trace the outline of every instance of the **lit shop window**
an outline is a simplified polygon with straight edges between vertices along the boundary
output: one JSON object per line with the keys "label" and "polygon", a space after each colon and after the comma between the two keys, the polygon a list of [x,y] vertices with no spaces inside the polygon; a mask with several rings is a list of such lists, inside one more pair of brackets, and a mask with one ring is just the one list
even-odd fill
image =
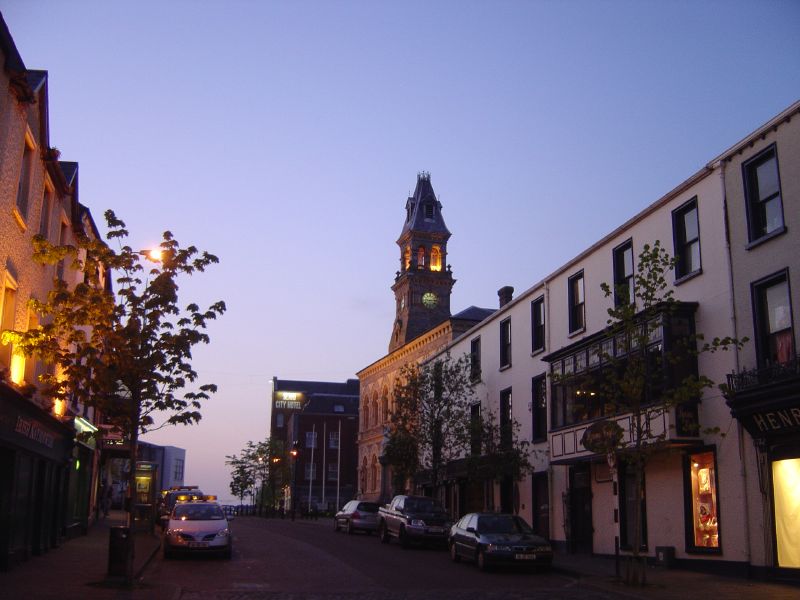
{"label": "lit shop window", "polygon": [[779,567],[800,568],[800,537],[798,533],[800,506],[800,459],[796,458],[779,460],[772,463],[772,469],[776,538],[778,561]]}
{"label": "lit shop window", "polygon": [[699,548],[719,548],[718,497],[714,457],[714,453],[710,451],[690,455],[690,476],[691,482],[693,541],[695,546]]}

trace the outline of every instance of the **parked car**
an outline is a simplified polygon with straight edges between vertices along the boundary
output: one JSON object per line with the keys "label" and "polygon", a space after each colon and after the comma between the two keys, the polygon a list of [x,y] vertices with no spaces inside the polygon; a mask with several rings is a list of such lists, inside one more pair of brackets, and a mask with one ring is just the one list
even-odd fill
{"label": "parked car", "polygon": [[408,548],[411,544],[417,542],[438,544],[444,547],[448,538],[448,533],[452,523],[447,513],[438,501],[430,497],[420,496],[398,495],[393,498],[390,504],[379,508],[378,519],[378,533],[381,543],[388,543],[392,537],[396,537],[403,548]]}
{"label": "parked car", "polygon": [[216,501],[202,500],[177,501],[169,518],[163,536],[163,550],[164,558],[172,558],[177,552],[186,553],[219,553],[229,560],[232,555],[232,537],[229,523],[234,517],[227,516],[220,505]]}
{"label": "parked car", "polygon": [[184,500],[196,500],[203,499],[205,496],[198,486],[183,486],[179,487],[175,487],[162,491],[162,495],[158,505],[158,513],[161,526],[165,527],[168,519],[176,503],[179,499]]}
{"label": "parked car", "polygon": [[454,562],[458,562],[463,558],[475,561],[482,571],[493,565],[551,566],[553,558],[553,551],[549,542],[541,536],[536,535],[524,519],[516,515],[495,513],[468,513],[451,528],[448,541],[451,558]]}
{"label": "parked car", "polygon": [[335,514],[333,523],[334,531],[338,531],[342,526],[349,535],[357,530],[361,530],[369,534],[373,531],[377,530],[379,505],[377,503],[353,500],[344,505],[342,509]]}

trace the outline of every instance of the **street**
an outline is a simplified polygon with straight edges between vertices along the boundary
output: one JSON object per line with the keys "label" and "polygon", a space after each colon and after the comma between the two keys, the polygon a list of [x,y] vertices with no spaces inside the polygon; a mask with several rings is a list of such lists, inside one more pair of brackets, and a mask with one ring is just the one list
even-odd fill
{"label": "street", "polygon": [[605,599],[614,596],[581,587],[575,579],[556,572],[533,572],[504,570],[482,573],[472,564],[453,564],[444,549],[418,548],[403,550],[395,543],[383,545],[375,535],[334,533],[330,519],[315,521],[268,519],[242,517],[233,521],[234,555],[230,562],[216,557],[184,557],[165,561],[160,553],[146,569],[142,582],[153,587],[174,586],[171,598],[184,600],[269,598],[316,599],[398,599],[402,598],[437,599],[465,599],[580,598],[584,600]]}

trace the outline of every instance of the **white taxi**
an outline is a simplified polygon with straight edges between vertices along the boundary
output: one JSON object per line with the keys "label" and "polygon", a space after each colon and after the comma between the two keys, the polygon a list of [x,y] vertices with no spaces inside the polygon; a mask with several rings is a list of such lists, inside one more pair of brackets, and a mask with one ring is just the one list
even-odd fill
{"label": "white taxi", "polygon": [[164,558],[171,558],[177,553],[217,553],[229,560],[232,555],[232,537],[229,522],[234,517],[226,515],[214,496],[205,496],[200,499],[192,500],[188,497],[184,500],[179,498],[170,514],[163,536],[163,550]]}

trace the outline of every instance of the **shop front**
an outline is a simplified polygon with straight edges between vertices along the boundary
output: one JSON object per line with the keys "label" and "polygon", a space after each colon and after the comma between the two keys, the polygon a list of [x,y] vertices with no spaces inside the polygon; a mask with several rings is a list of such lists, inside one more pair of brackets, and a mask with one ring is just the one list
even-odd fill
{"label": "shop front", "polygon": [[14,388],[0,382],[0,483],[0,570],[6,570],[14,564],[59,545],[65,534],[67,492],[73,445],[74,430],[18,393]]}
{"label": "shop front", "polygon": [[766,553],[772,557],[772,566],[789,576],[800,578],[800,359],[762,369],[741,372],[729,377],[728,403],[733,413],[753,439],[758,455],[759,477],[765,500],[769,505],[771,544]]}

